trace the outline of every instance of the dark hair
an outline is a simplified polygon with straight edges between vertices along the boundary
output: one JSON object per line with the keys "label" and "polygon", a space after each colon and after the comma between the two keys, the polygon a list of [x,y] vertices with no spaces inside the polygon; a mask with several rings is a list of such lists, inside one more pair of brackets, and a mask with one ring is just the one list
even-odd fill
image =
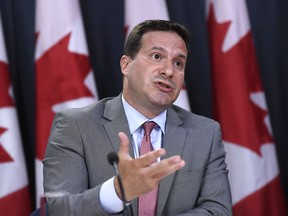
{"label": "dark hair", "polygon": [[141,40],[143,35],[148,32],[157,31],[174,32],[178,34],[184,41],[188,51],[189,47],[189,41],[190,33],[188,29],[184,26],[178,23],[172,21],[162,20],[147,20],[141,23],[140,23],[133,28],[129,34],[124,47],[124,54],[132,58],[133,59],[141,48]]}

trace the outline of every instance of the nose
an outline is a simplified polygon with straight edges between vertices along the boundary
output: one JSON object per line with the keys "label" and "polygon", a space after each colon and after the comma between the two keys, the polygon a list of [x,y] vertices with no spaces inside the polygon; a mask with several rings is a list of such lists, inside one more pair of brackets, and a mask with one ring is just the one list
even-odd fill
{"label": "nose", "polygon": [[162,69],[161,74],[161,75],[171,79],[173,76],[173,67],[171,62],[165,62]]}

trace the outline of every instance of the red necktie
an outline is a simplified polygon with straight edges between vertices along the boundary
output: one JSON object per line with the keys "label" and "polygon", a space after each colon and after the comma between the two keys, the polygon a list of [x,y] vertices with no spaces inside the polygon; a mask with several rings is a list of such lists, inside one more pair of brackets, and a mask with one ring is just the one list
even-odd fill
{"label": "red necktie", "polygon": [[[139,197],[138,215],[141,216],[151,216],[155,215],[156,211],[157,201],[158,187],[157,187],[148,193]],[[150,136],[151,131],[152,131],[156,124],[155,122],[147,122],[143,124],[144,132],[144,134],[143,139],[141,144],[140,155],[142,155],[154,149],[151,143]]]}

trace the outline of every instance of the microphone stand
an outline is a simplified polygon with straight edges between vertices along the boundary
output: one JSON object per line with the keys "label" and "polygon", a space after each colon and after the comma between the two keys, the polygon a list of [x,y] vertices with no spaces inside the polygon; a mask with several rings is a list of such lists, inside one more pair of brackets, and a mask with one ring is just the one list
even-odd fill
{"label": "microphone stand", "polygon": [[123,216],[128,216],[131,214],[128,212],[126,212],[126,207],[127,199],[126,201],[125,191],[123,185],[121,176],[119,172],[118,165],[119,159],[118,155],[114,152],[110,152],[107,156],[108,161],[114,168],[116,175],[116,176],[118,180],[121,194],[122,198],[123,208]]}

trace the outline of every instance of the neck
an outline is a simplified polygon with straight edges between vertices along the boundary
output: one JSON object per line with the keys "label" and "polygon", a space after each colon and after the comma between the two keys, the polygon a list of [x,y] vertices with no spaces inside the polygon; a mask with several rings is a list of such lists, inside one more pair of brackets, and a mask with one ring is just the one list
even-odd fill
{"label": "neck", "polygon": [[135,103],[132,101],[126,98],[124,94],[123,93],[123,97],[126,102],[132,107],[148,119],[150,119],[154,118],[164,111],[168,107],[161,107],[153,105],[149,105],[149,106],[143,104]]}

